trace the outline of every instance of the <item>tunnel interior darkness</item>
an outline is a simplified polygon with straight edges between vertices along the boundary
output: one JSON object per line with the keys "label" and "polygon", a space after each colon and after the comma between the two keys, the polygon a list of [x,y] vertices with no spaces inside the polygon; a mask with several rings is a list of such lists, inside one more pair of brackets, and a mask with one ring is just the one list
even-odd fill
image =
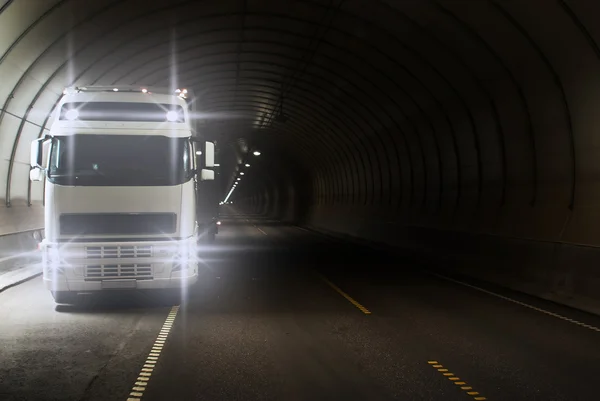
{"label": "tunnel interior darkness", "polygon": [[[145,85],[189,87],[198,95],[204,136],[219,143],[223,198],[241,172],[246,173],[230,199],[242,210],[324,231],[384,243],[457,271],[565,302],[599,297],[600,226],[599,145],[598,137],[600,88],[600,3],[582,0],[471,1],[247,0],[164,1],[150,0],[6,0],[0,3],[0,187],[1,191],[0,230],[5,234],[43,226],[42,185],[28,181],[29,142],[48,131],[48,119],[65,87],[73,85]],[[252,149],[260,149],[261,155],[253,158]]]}

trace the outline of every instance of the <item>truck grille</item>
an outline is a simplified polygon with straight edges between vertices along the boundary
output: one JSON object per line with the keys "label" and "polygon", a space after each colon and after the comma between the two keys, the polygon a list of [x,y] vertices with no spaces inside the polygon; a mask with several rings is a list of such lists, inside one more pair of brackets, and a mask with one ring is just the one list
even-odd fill
{"label": "truck grille", "polygon": [[108,264],[106,265],[90,265],[86,266],[85,276],[87,280],[120,279],[125,279],[129,278],[134,279],[152,279],[152,264]]}
{"label": "truck grille", "polygon": [[147,258],[152,257],[152,246],[146,245],[137,245],[133,246],[90,246],[86,247],[86,258],[91,259],[120,258]]}

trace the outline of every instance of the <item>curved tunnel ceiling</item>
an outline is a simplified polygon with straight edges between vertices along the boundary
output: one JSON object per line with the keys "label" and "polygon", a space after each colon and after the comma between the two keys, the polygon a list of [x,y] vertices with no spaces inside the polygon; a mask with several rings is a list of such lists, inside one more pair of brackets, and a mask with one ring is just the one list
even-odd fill
{"label": "curved tunnel ceiling", "polygon": [[[399,216],[412,224],[459,228],[580,243],[600,243],[600,215],[593,210],[599,200],[596,128],[600,115],[596,110],[600,94],[599,4],[584,0],[470,1],[249,0],[163,1],[134,0],[11,0],[0,2],[0,188],[7,205],[41,200],[42,188],[28,182],[28,153],[30,141],[42,134],[64,87],[74,85],[155,85],[193,88],[199,96],[199,108],[207,117],[204,127],[207,137],[227,142],[242,138],[281,153],[276,161],[265,154],[263,171],[285,175],[286,161],[293,160],[310,175],[314,208],[348,206],[377,219],[383,214]],[[235,165],[223,169],[233,183]]]}

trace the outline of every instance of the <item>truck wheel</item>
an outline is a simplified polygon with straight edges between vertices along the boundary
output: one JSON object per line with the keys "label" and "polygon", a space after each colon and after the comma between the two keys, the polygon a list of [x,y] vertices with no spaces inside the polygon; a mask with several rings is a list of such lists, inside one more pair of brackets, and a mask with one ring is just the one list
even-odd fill
{"label": "truck wheel", "polygon": [[56,303],[61,304],[75,304],[77,299],[77,293],[68,291],[52,291],[52,294],[54,298]]}

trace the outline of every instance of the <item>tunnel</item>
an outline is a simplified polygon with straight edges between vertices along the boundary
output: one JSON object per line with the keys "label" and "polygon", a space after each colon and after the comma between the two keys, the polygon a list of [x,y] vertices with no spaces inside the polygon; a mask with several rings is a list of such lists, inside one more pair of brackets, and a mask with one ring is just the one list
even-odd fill
{"label": "tunnel", "polygon": [[137,85],[191,88],[197,95],[202,134],[217,145],[219,157],[218,183],[223,215],[240,216],[270,226],[296,227],[328,240],[371,249],[374,255],[389,254],[401,261],[385,268],[402,272],[407,264],[412,268],[506,291],[579,313],[600,314],[600,221],[599,150],[593,137],[600,117],[593,105],[600,103],[600,3],[586,0],[376,1],[352,0],[2,0],[0,12],[0,259],[12,252],[28,252],[36,245],[31,233],[44,229],[44,184],[29,180],[30,142],[48,133],[51,115],[67,87]]}

